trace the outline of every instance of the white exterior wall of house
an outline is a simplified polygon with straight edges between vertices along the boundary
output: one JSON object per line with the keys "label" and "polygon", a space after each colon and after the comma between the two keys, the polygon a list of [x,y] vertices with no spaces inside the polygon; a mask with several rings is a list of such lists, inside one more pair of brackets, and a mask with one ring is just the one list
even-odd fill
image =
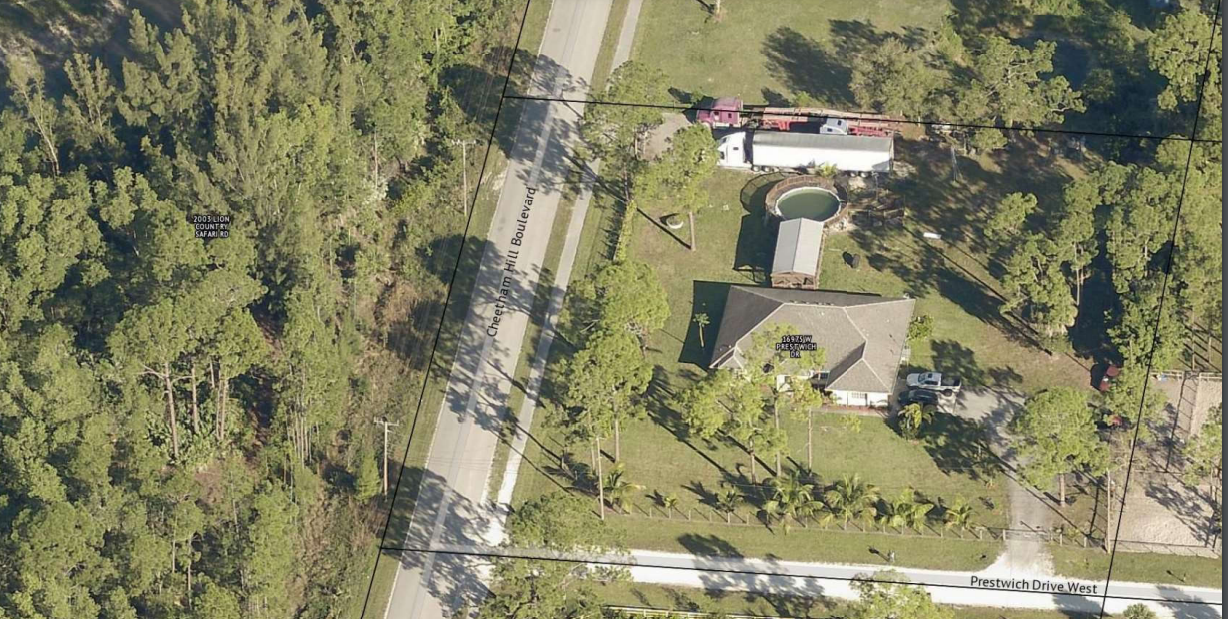
{"label": "white exterior wall of house", "polygon": [[[833,404],[847,406],[885,408],[889,406],[890,394],[885,392],[859,392],[843,390],[831,390],[825,392]],[[776,377],[776,391],[783,393],[791,391],[790,384],[790,378],[797,378],[808,379],[812,376],[803,376],[791,377],[783,374]]]}
{"label": "white exterior wall of house", "polygon": [[834,404],[846,406],[875,407],[888,407],[890,394],[883,392],[858,392],[839,390],[832,390],[829,393]]}

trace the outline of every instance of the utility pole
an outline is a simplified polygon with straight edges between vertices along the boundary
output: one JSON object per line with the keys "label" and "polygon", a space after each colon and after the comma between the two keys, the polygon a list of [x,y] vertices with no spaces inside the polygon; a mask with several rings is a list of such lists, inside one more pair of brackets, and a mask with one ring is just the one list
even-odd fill
{"label": "utility pole", "polygon": [[400,422],[394,423],[390,422],[385,418],[380,419],[375,419],[374,422],[383,426],[383,494],[387,495],[388,485],[388,457],[387,452],[389,427],[398,427]]}
{"label": "utility pole", "polygon": [[449,141],[454,145],[461,145],[462,153],[462,168],[463,192],[461,200],[462,212],[468,218],[467,206],[466,202],[468,194],[467,179],[467,147],[476,144],[478,140],[469,140],[453,139]]}

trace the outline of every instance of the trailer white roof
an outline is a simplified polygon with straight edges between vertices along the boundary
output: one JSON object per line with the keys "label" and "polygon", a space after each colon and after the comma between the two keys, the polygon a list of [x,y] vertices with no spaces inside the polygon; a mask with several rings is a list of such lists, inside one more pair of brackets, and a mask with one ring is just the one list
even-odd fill
{"label": "trailer white roof", "polygon": [[772,273],[800,273],[813,276],[817,275],[824,224],[810,219],[799,218],[785,221],[780,224],[773,262]]}
{"label": "trailer white roof", "polygon": [[838,151],[876,152],[888,154],[892,153],[892,138],[884,137],[787,132],[765,131],[758,131],[754,139],[756,145],[774,146],[790,148],[819,148]]}

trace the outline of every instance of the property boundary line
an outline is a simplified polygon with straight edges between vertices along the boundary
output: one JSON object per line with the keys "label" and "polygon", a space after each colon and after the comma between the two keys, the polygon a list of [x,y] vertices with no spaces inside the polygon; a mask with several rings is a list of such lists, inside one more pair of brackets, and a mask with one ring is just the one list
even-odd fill
{"label": "property boundary line", "polygon": [[[1034,127],[1012,127],[939,120],[921,120],[893,119],[893,122],[923,126],[945,126],[968,129],[995,129],[1008,132],[1060,134],[1094,137],[1217,144],[1221,144],[1222,140],[1182,136],[1158,136],[1152,135],[1088,131]],[[714,108],[694,105],[642,103],[636,102],[606,101],[590,99],[577,99],[513,94],[505,96],[510,99],[592,105],[606,105],[666,110],[681,112],[692,111],[721,111]],[[863,112],[850,112],[841,117],[851,120],[876,120],[875,116],[882,116]],[[827,116],[817,113],[798,113],[797,116],[820,119]]]}

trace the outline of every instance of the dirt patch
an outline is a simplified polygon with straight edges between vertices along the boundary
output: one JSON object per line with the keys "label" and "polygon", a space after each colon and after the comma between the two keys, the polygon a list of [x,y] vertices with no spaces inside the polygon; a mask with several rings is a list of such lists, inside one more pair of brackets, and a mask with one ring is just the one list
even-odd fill
{"label": "dirt patch", "polygon": [[654,159],[668,149],[670,138],[678,131],[690,125],[689,121],[684,114],[680,113],[663,114],[663,123],[650,133],[645,148],[646,157]]}
{"label": "dirt patch", "polygon": [[1122,517],[1120,539],[1153,544],[1172,544],[1186,546],[1203,546],[1212,540],[1211,529],[1214,515],[1210,503],[1207,499],[1208,488],[1193,488],[1183,483],[1173,475],[1160,472],[1136,472],[1132,474],[1127,500]]}

